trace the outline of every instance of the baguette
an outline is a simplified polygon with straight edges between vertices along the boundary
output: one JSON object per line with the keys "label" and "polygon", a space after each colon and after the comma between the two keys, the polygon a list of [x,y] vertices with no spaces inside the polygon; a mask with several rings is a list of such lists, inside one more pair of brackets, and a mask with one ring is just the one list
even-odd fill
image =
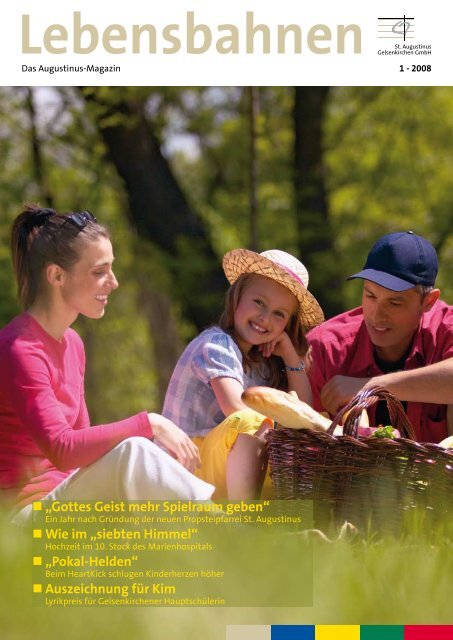
{"label": "baguette", "polygon": [[[299,400],[295,391],[286,392],[268,387],[256,386],[245,390],[241,396],[244,403],[256,411],[270,418],[283,427],[297,429],[307,428],[326,432],[332,423],[330,419],[319,413],[303,401]],[[359,436],[368,437],[376,430],[369,426],[367,411],[363,410],[360,418],[359,429]],[[344,434],[341,426],[337,426],[334,432],[336,436]],[[346,419],[347,412],[343,419]]]}
{"label": "baguette", "polygon": [[325,432],[330,426],[333,421],[321,415],[306,403],[298,399],[296,394],[290,394],[280,390],[262,386],[257,386],[249,388],[242,393],[242,401],[248,406],[260,413],[270,418],[285,427],[295,429],[307,428]]}
{"label": "baguette", "polygon": [[452,449],[453,447],[453,436],[450,436],[446,438],[439,443],[439,446],[444,448],[447,449]]}

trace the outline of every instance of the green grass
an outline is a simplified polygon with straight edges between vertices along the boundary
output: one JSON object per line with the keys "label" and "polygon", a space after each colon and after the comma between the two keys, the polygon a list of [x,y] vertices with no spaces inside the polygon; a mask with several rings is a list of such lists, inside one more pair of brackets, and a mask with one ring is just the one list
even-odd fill
{"label": "green grass", "polygon": [[[233,624],[452,624],[453,576],[453,538],[450,525],[442,524],[428,536],[415,521],[411,531],[403,537],[380,537],[369,534],[366,539],[354,537],[329,543],[313,533],[314,573],[313,578],[314,602],[312,607],[288,608],[186,608],[95,608],[51,609],[33,605],[31,567],[31,532],[12,527],[4,516],[0,520],[0,619],[2,640],[73,640],[97,638],[147,640],[188,639],[219,640],[225,638],[225,625]],[[311,576],[301,575],[292,587],[296,590]]]}

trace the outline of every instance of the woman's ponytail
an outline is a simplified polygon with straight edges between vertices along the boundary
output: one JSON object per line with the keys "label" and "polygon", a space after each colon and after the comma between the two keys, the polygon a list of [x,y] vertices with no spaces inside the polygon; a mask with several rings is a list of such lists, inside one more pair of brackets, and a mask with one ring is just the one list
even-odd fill
{"label": "woman's ponytail", "polygon": [[39,233],[40,228],[45,224],[50,217],[57,214],[53,209],[42,208],[33,204],[28,204],[23,211],[16,219],[13,225],[11,235],[11,245],[13,265],[18,286],[18,297],[21,304],[26,308],[30,306],[36,295],[40,273],[34,273],[31,257],[31,253],[33,242]]}

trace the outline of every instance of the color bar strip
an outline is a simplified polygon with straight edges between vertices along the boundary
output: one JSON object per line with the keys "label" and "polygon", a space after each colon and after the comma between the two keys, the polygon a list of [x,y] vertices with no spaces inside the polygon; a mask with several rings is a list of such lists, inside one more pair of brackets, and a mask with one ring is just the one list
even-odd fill
{"label": "color bar strip", "polygon": [[226,631],[226,640],[453,640],[453,625],[341,625],[274,625],[270,626],[264,625],[228,625]]}

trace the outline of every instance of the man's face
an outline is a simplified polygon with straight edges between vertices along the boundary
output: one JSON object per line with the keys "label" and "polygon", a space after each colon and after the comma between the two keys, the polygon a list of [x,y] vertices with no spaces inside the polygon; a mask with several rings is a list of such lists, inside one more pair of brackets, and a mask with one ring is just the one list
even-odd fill
{"label": "man's face", "polygon": [[400,292],[394,292],[365,279],[363,290],[362,300],[364,319],[371,340],[379,357],[385,361],[392,362],[401,359],[409,349],[414,335],[418,327],[423,313],[431,308],[440,295],[439,290],[435,289],[424,297],[414,288]]}

